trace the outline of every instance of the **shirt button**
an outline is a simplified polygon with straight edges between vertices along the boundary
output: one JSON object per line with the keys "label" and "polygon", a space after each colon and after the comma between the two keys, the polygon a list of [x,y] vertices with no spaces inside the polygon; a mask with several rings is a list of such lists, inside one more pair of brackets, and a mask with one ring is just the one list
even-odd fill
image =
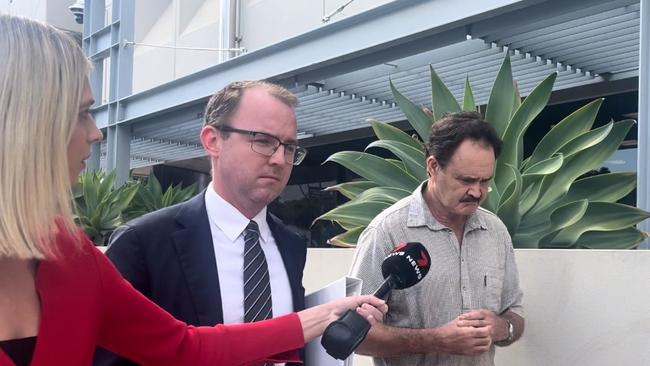
{"label": "shirt button", "polygon": [[466,291],[466,287],[464,285],[462,288],[463,291]]}

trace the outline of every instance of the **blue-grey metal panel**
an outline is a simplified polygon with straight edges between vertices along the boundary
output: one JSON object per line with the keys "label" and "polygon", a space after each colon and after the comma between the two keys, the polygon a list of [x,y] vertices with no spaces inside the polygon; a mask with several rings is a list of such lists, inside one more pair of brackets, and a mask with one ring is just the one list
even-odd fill
{"label": "blue-grey metal panel", "polygon": [[[650,169],[649,165],[650,150],[649,146],[650,140],[650,33],[650,0],[641,0],[641,10],[640,14],[641,20],[640,44],[639,77],[638,144],[637,155],[637,206],[647,211],[650,211]],[[639,225],[640,229],[650,233],[650,220],[647,220]],[[650,241],[647,239],[642,243],[641,248],[650,249]]]}

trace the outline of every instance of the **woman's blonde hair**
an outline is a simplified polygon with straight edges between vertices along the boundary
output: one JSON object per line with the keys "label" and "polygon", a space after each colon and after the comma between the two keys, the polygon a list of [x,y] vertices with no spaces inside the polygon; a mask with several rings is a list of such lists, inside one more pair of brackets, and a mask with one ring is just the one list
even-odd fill
{"label": "woman's blonde hair", "polygon": [[54,238],[57,231],[63,230],[73,234],[77,232],[72,216],[71,189],[67,157],[67,148],[74,126],[77,122],[82,91],[91,65],[80,48],[70,37],[53,27],[34,21],[14,16],[0,15],[0,256],[27,259],[34,258],[39,259],[52,257],[57,254]]}

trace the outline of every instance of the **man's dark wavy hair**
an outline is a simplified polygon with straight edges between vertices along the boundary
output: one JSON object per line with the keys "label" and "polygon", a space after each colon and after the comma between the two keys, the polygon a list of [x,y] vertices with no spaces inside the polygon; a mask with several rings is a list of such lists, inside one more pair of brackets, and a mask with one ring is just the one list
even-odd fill
{"label": "man's dark wavy hair", "polygon": [[483,119],[479,113],[473,112],[459,112],[447,114],[433,124],[429,135],[428,142],[425,144],[427,157],[433,156],[436,160],[442,169],[446,166],[460,144],[467,139],[479,142],[484,143],[486,147],[491,146],[497,159],[501,152],[502,142],[493,126]]}

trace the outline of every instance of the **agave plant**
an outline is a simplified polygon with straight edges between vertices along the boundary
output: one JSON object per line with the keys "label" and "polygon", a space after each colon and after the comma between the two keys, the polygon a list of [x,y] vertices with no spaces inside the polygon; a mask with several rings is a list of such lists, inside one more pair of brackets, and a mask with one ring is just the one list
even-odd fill
{"label": "agave plant", "polygon": [[170,186],[163,192],[160,183],[152,172],[145,184],[141,184],[131,203],[125,210],[124,215],[127,221],[144,214],[150,212],[169,206],[186,201],[194,195],[196,190],[195,183],[183,189],[181,185]]}
{"label": "agave plant", "polygon": [[[602,98],[592,101],[559,122],[541,139],[530,156],[523,158],[523,136],[531,123],[547,104],[557,73],[551,74],[539,83],[525,99],[521,99],[513,79],[509,56],[506,56],[495,80],[483,117],[493,125],[504,142],[501,156],[497,161],[490,192],[483,207],[497,214],[507,226],[516,248],[635,248],[647,235],[634,226],[650,216],[648,212],[616,202],[636,188],[636,175],[632,173],[611,173],[579,178],[585,173],[598,168],[615,152],[635,122],[631,120],[625,120],[592,129]],[[385,159],[367,152],[346,151],[335,153],[326,160],[339,163],[365,180],[344,183],[328,188],[346,196],[351,200],[322,215],[318,219],[335,221],[347,231],[330,240],[335,245],[350,246],[355,244],[361,232],[377,214],[400,199],[407,196],[426,178],[424,144],[432,124],[447,112],[477,111],[469,80],[466,79],[462,104],[458,102],[431,66],[432,106],[430,111],[416,105],[400,93],[391,82],[394,99],[418,135],[412,136],[388,124],[372,120],[370,124],[378,139],[367,146],[366,150],[377,148],[388,150],[395,158]]]}
{"label": "agave plant", "polygon": [[107,173],[99,171],[81,173],[78,185],[74,187],[74,192],[76,211],[76,222],[86,233],[96,245],[105,245],[109,235],[117,227],[125,222],[123,212],[131,202],[139,187],[136,183],[130,182],[117,188],[115,186],[116,172]]}

